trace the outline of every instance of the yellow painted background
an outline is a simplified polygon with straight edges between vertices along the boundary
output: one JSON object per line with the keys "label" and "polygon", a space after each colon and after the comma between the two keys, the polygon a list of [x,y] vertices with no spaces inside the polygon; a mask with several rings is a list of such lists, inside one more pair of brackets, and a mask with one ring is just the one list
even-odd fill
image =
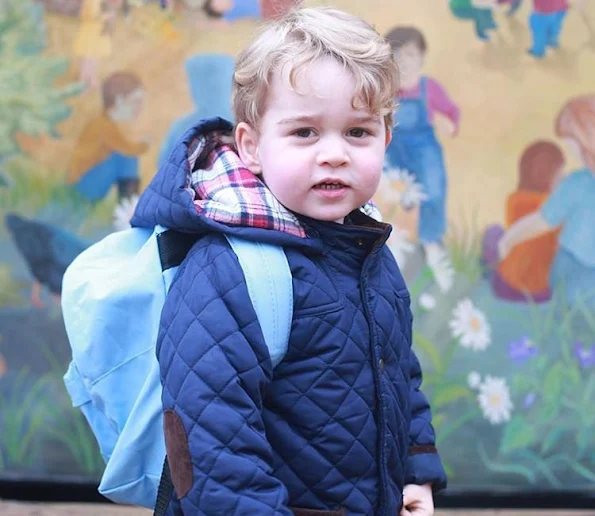
{"label": "yellow painted background", "polygon": [[[595,91],[595,46],[589,44],[589,30],[577,11],[570,10],[562,35],[562,47],[539,62],[526,54],[530,38],[527,23],[529,1],[514,18],[506,18],[504,9],[495,12],[499,28],[490,42],[481,42],[475,36],[471,23],[454,18],[445,0],[336,0],[329,2],[310,0],[305,5],[333,5],[360,15],[373,23],[382,34],[395,25],[414,25],[423,30],[428,42],[426,73],[439,80],[462,110],[462,123],[459,135],[453,139],[438,130],[444,147],[449,177],[448,212],[452,224],[477,214],[480,227],[489,222],[502,221],[505,198],[517,182],[517,164],[520,153],[535,138],[554,138],[553,127],[555,117],[562,104],[570,97]],[[161,142],[173,120],[192,109],[183,63],[187,57],[203,52],[220,52],[235,55],[254,33],[258,23],[250,20],[236,22],[225,30],[204,30],[201,26],[202,13],[188,13],[174,21],[180,37],[167,37],[163,25],[166,18],[156,3],[132,10],[129,20],[119,19],[114,33],[114,53],[100,65],[101,78],[120,68],[133,70],[144,80],[147,94],[146,104],[140,118],[132,124],[131,133],[151,137],[152,149],[141,158],[141,170],[145,184],[152,176]],[[59,127],[64,137],[60,140],[43,139],[24,142],[37,158],[58,170],[65,169],[74,142],[85,121],[100,108],[99,91],[86,91],[71,101],[75,109],[73,115]],[[69,56],[78,19],[47,13],[50,53]],[[586,7],[589,18],[595,21],[595,1]],[[70,79],[76,79],[77,64],[73,63]],[[569,169],[576,164],[568,157]]]}

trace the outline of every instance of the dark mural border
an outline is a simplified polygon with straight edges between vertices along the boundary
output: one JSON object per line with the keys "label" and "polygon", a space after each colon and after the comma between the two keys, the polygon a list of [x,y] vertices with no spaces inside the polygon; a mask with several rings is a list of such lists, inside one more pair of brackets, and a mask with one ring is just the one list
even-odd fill
{"label": "dark mural border", "polygon": [[[578,509],[582,510],[589,509],[595,510],[595,495],[571,491],[541,491],[519,493],[491,491],[487,492],[451,489],[447,493],[437,496],[435,502],[437,508],[472,509]],[[59,482],[20,480],[0,480],[0,499],[31,502],[82,503],[102,503],[111,504],[111,502],[99,494],[95,484],[74,481],[70,482]]]}

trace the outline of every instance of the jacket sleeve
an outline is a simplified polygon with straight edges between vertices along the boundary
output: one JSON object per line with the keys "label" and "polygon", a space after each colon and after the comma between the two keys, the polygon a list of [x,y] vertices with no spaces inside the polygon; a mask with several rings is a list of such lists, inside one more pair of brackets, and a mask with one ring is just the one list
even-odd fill
{"label": "jacket sleeve", "polygon": [[157,349],[163,387],[164,429],[169,464],[177,500],[173,501],[185,515],[261,515],[290,516],[287,491],[284,485],[272,475],[273,452],[266,436],[262,413],[265,391],[272,378],[272,366],[256,315],[252,307],[243,275],[237,259],[225,241],[204,237],[191,251],[178,271],[163,307]]}
{"label": "jacket sleeve", "polygon": [[[426,397],[420,389],[422,382],[422,371],[420,363],[414,351],[410,348],[410,387],[411,419],[409,431],[409,456],[407,460],[406,469],[405,483],[421,485],[428,483],[432,484],[434,492],[444,489],[447,483],[446,475],[435,445],[435,433],[432,423],[432,418],[430,406]],[[408,337],[411,343],[411,333]]]}

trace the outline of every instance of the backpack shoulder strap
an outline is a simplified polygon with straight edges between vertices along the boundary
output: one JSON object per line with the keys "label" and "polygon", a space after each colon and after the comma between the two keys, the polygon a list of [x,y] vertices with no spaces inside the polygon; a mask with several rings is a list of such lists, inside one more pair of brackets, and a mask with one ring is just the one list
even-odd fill
{"label": "backpack shoulder strap", "polygon": [[[287,351],[293,315],[293,289],[291,272],[283,249],[277,246],[244,240],[230,235],[226,235],[227,240],[238,258],[246,280],[250,298],[258,318],[271,357],[273,368],[280,363]],[[163,466],[154,516],[165,516],[174,490],[169,469],[168,460],[166,456]],[[165,265],[164,270],[169,269]]]}
{"label": "backpack shoulder strap", "polygon": [[283,248],[278,246],[245,240],[230,235],[226,235],[227,240],[237,256],[245,276],[250,297],[258,318],[274,367],[278,365],[285,355],[287,351],[293,313],[293,289],[291,272]]}
{"label": "backpack shoulder strap", "polygon": [[[244,274],[252,304],[256,312],[274,367],[281,361],[287,350],[293,313],[293,289],[291,273],[284,251],[281,247],[242,239],[226,234],[227,241],[238,258]],[[179,233],[157,226],[155,231],[166,290],[167,292],[177,269],[197,239],[196,235]]]}

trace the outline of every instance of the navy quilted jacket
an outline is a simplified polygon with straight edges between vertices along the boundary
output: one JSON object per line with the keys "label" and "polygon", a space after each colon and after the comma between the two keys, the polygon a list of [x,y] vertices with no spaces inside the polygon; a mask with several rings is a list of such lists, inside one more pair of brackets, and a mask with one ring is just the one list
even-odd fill
{"label": "navy quilted jacket", "polygon": [[[436,490],[446,486],[445,474],[436,451],[428,401],[420,391],[421,367],[411,348],[411,316],[409,294],[393,256],[385,244],[391,229],[357,210],[345,225],[295,218],[306,236],[261,227],[245,216],[242,224],[224,224],[196,209],[196,193],[190,186],[191,169],[200,168],[203,152],[196,166],[188,158],[196,138],[231,126],[217,118],[204,123],[188,132],[141,198],[132,225],[140,226],[160,225],[202,235],[180,267],[163,310],[157,351],[162,375],[167,450],[176,494],[169,507],[169,514],[204,515],[280,515],[305,514],[296,508],[335,510],[329,514],[396,516],[401,505],[404,484],[432,482]],[[222,235],[227,232],[284,246],[293,277],[294,310],[289,349],[283,361],[273,370],[239,263]]]}

